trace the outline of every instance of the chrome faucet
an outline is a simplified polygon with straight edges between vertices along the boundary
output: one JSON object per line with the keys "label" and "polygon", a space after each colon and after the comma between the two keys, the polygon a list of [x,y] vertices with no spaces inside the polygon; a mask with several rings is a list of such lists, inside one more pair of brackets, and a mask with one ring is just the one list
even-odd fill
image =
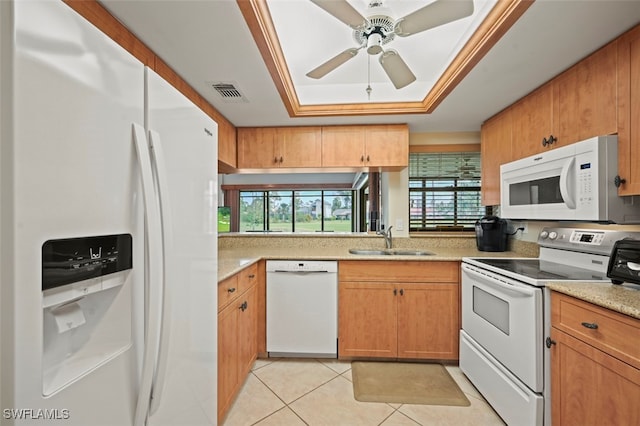
{"label": "chrome faucet", "polygon": [[377,231],[377,235],[381,235],[384,237],[387,250],[392,248],[392,235],[391,230],[393,226],[389,226],[386,231],[383,230]]}

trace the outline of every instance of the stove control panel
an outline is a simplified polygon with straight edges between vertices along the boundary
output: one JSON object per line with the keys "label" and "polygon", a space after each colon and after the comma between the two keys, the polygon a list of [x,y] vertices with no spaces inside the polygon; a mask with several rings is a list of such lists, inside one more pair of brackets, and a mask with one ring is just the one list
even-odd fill
{"label": "stove control panel", "polygon": [[640,239],[640,232],[633,232],[614,230],[582,229],[555,227],[546,227],[538,234],[538,244],[543,247],[557,248],[583,252],[588,252],[596,254],[604,254],[608,255],[616,241],[626,238],[631,238]]}

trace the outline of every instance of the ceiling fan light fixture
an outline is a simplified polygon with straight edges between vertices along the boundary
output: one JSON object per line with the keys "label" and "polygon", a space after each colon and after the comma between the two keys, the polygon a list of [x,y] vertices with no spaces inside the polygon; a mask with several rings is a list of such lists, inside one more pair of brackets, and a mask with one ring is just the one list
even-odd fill
{"label": "ceiling fan light fixture", "polygon": [[376,32],[369,35],[367,39],[367,53],[371,55],[376,55],[382,52],[382,44],[383,38],[381,34]]}

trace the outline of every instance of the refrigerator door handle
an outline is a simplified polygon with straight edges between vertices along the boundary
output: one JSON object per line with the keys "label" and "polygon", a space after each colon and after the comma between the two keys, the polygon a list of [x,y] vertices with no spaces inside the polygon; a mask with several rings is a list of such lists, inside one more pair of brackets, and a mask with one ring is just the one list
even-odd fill
{"label": "refrigerator door handle", "polygon": [[148,305],[146,310],[147,324],[145,332],[142,370],[139,391],[134,420],[134,426],[143,426],[146,422],[149,407],[151,391],[160,334],[160,327],[157,320],[160,314],[160,308],[162,300],[162,278],[163,280],[161,221],[152,170],[151,160],[144,128],[135,122],[132,127],[134,144],[136,150],[142,184],[142,191],[145,221],[146,284]]}
{"label": "refrigerator door handle", "polygon": [[171,309],[171,300],[168,276],[170,272],[170,265],[169,260],[173,244],[171,207],[165,158],[160,139],[160,135],[152,129],[149,133],[149,145],[152,163],[154,167],[159,201],[163,244],[163,300],[159,319],[160,335],[159,345],[150,403],[149,414],[153,414],[159,407],[165,380],[170,339]]}

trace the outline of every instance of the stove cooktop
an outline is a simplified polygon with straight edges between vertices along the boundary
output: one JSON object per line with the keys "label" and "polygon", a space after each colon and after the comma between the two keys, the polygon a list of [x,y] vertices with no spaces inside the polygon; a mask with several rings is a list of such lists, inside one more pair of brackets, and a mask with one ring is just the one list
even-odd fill
{"label": "stove cooktop", "polygon": [[597,280],[607,280],[606,273],[602,273],[572,266],[536,259],[520,259],[498,258],[474,258],[476,262],[483,263],[496,268],[537,280],[576,280],[580,281]]}

